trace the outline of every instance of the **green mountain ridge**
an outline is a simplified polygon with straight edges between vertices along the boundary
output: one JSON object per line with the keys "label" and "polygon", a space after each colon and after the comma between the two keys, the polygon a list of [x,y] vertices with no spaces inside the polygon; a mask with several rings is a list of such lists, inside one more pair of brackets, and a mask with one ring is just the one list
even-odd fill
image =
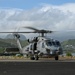
{"label": "green mountain ridge", "polygon": [[66,51],[75,52],[75,39],[68,39],[70,40],[63,41],[61,44],[64,51]]}
{"label": "green mountain ridge", "polygon": [[[7,39],[14,39],[14,38],[13,34],[9,34],[4,38]],[[26,38],[23,34],[19,34],[20,36],[20,40],[26,40]]]}
{"label": "green mountain ridge", "polygon": [[[0,47],[17,47],[17,43],[15,39],[0,39]],[[23,47],[27,45],[28,44],[27,40],[20,40],[20,42]]]}
{"label": "green mountain ridge", "polygon": [[63,40],[62,45],[68,45],[66,44],[70,45],[74,45],[75,47],[75,39],[70,39],[65,41],[64,42]]}
{"label": "green mountain ridge", "polygon": [[[18,47],[15,39],[4,39],[0,38],[0,52],[2,52],[6,49],[5,48],[15,47]],[[22,47],[26,46],[28,44],[27,40],[20,40]]]}

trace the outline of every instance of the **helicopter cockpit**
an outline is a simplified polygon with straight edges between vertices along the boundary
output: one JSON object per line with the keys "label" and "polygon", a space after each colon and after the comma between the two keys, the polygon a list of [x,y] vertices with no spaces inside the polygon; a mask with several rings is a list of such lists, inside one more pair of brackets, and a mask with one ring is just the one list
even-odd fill
{"label": "helicopter cockpit", "polygon": [[49,46],[61,46],[60,42],[58,41],[54,41],[46,40],[46,45]]}

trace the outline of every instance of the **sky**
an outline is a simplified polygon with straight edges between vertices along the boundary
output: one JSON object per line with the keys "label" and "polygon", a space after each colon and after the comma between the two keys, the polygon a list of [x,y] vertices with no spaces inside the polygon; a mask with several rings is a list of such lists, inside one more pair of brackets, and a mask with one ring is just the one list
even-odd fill
{"label": "sky", "polygon": [[31,9],[36,7],[42,4],[48,4],[57,5],[61,5],[67,3],[74,3],[75,1],[75,0],[0,0],[0,7],[7,8],[13,8],[26,9]]}
{"label": "sky", "polygon": [[[52,36],[63,38],[65,39],[66,38],[75,38],[75,33],[74,35],[75,31],[75,0],[0,0],[0,31],[10,31],[23,30],[21,31],[25,30],[27,30],[22,27],[29,26],[34,27],[40,29],[44,29],[56,31],[61,31],[59,32],[52,34]],[[66,31],[70,31],[71,32],[66,32]]]}

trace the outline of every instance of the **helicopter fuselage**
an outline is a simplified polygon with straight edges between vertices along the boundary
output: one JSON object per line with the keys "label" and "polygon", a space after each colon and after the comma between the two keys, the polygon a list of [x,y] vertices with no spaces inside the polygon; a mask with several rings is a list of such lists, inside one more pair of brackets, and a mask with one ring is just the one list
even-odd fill
{"label": "helicopter fuselage", "polygon": [[32,53],[31,54],[33,55],[38,54],[38,56],[43,56],[41,57],[46,56],[46,57],[49,56],[47,57],[51,56],[49,57],[53,56],[53,57],[57,55],[59,55],[63,53],[61,45],[59,41],[48,38],[44,37],[38,37],[37,41],[32,42],[27,46],[24,48],[23,53],[28,54]]}

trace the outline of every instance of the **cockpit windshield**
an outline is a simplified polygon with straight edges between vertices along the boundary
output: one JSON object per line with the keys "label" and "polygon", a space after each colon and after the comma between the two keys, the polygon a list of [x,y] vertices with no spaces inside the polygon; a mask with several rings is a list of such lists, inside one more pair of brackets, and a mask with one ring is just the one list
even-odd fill
{"label": "cockpit windshield", "polygon": [[46,40],[46,45],[48,46],[52,46],[52,42],[48,40]]}
{"label": "cockpit windshield", "polygon": [[56,41],[56,45],[59,46],[61,45],[59,41]]}
{"label": "cockpit windshield", "polygon": [[60,42],[58,41],[54,41],[46,40],[46,45],[49,46],[60,46]]}
{"label": "cockpit windshield", "polygon": [[52,41],[52,45],[56,45],[56,42]]}

